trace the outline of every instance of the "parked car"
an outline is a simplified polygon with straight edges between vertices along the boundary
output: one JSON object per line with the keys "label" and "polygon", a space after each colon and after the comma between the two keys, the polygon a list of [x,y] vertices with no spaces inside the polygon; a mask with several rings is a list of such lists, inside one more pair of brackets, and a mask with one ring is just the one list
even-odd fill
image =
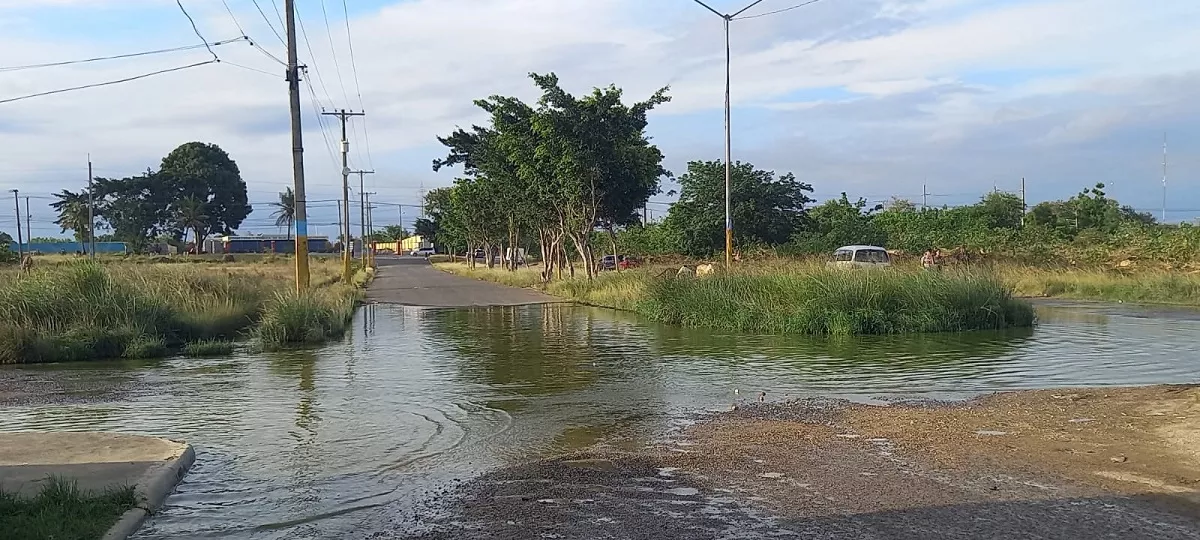
{"label": "parked car", "polygon": [[626,269],[637,266],[638,262],[633,258],[622,255],[604,255],[600,261],[600,270],[613,270],[619,267],[621,269]]}
{"label": "parked car", "polygon": [[829,266],[838,267],[887,267],[891,265],[890,257],[885,248],[866,245],[851,245],[838,248],[833,255],[833,260],[829,262]]}
{"label": "parked car", "polygon": [[426,248],[420,248],[412,251],[411,256],[417,256],[428,257],[435,254],[434,248],[430,247]]}

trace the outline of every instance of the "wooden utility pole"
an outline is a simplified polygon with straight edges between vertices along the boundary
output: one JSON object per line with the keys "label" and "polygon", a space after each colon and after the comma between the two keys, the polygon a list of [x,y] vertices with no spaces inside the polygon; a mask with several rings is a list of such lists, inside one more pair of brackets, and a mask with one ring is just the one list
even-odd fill
{"label": "wooden utility pole", "polygon": [[15,214],[17,225],[17,230],[18,236],[17,240],[18,248],[18,256],[22,259],[24,258],[23,245],[23,240],[20,215],[19,192],[18,188],[9,190],[14,194]]}
{"label": "wooden utility pole", "polygon": [[356,116],[365,116],[363,112],[356,112],[343,109],[335,111],[321,113],[325,115],[337,116],[341,124],[341,145],[343,188],[343,214],[345,218],[342,234],[344,239],[343,250],[343,280],[348,284],[352,278],[352,270],[351,266],[353,242],[351,235],[349,213],[350,209],[349,202],[349,182],[348,178],[351,171],[348,166],[348,157],[349,143],[347,137],[346,123],[349,117]]}
{"label": "wooden utility pole", "polygon": [[366,201],[367,199],[364,184],[364,174],[374,174],[373,170],[358,170],[349,172],[352,174],[358,174],[360,181],[360,234],[363,244],[361,256],[364,268],[368,265],[368,259],[366,247],[366,238],[368,233],[367,226],[368,216],[367,218]]}
{"label": "wooden utility pole", "polygon": [[95,260],[95,228],[94,205],[94,194],[93,181],[94,179],[92,165],[89,153],[88,158],[88,214],[89,218],[88,233],[89,240],[88,244],[89,258]]}
{"label": "wooden utility pole", "polygon": [[1026,214],[1028,211],[1026,200],[1026,194],[1025,179],[1023,176],[1021,179],[1021,197],[1023,209],[1021,219],[1021,226],[1024,227],[1026,218]]}
{"label": "wooden utility pole", "polygon": [[295,22],[294,0],[284,0],[286,17],[287,51],[287,68],[286,79],[288,83],[292,145],[294,207],[295,241],[295,274],[296,288],[298,292],[306,290],[310,284],[308,245],[308,226],[307,222],[300,97],[299,90],[299,71]]}

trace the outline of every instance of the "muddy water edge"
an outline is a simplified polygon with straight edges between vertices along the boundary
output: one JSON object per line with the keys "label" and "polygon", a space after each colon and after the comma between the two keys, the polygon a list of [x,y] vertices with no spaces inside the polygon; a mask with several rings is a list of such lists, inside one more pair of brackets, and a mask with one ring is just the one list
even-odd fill
{"label": "muddy water edge", "polygon": [[[189,440],[198,448],[197,466],[139,538],[349,538],[382,537],[473,538],[602,537],[618,529],[625,538],[753,538],[803,533],[862,532],[886,522],[916,536],[938,520],[954,524],[963,537],[979,538],[982,515],[1078,517],[1077,508],[1108,504],[1111,497],[1177,497],[1196,486],[1185,469],[1153,469],[1150,449],[1104,446],[1104,438],[1187,433],[1190,425],[1166,422],[1195,417],[1193,389],[1162,389],[1127,395],[1112,387],[1198,381],[1200,313],[1092,304],[1043,304],[1037,329],[1012,332],[828,340],[724,334],[647,325],[621,313],[561,306],[442,310],[367,305],[358,316],[350,339],[316,350],[269,354],[245,353],[222,359],[0,368],[0,430],[102,430],[147,433]],[[1031,392],[1025,404],[984,399],[967,406],[931,406],[929,400],[963,399],[998,391],[1092,386],[1092,390]],[[1183,516],[1154,514],[1161,538],[1189,538]],[[1060,464],[1016,459],[1021,455],[1082,457],[1078,471],[1059,471]],[[1122,414],[1145,410],[1135,431],[1112,432]],[[1118,394],[1122,407],[1103,408]],[[1172,401],[1175,408],[1144,408]]]}

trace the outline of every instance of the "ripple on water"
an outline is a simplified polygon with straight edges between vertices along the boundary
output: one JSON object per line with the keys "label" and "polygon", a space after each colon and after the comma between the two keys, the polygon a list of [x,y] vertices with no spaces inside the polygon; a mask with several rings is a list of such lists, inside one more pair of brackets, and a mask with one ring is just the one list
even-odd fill
{"label": "ripple on water", "polygon": [[409,515],[445,483],[497,466],[640,431],[659,434],[683,428],[696,410],[724,410],[737,399],[755,400],[765,390],[768,399],[819,394],[869,400],[879,397],[964,397],[976,393],[1019,388],[1194,381],[1200,318],[1174,314],[1164,319],[1114,306],[1042,307],[1040,326],[1034,330],[840,339],[744,335],[663,327],[604,310],[550,306],[451,310],[365,306],[346,340],[320,349],[209,360],[173,359],[158,362],[0,368],[0,397],[10,389],[33,388],[48,397],[37,405],[6,406],[0,418],[0,430],[98,430],[152,434],[190,441],[197,449],[197,464],[164,508],[139,534],[139,538],[217,537],[231,538],[355,537],[391,529],[397,515]]}

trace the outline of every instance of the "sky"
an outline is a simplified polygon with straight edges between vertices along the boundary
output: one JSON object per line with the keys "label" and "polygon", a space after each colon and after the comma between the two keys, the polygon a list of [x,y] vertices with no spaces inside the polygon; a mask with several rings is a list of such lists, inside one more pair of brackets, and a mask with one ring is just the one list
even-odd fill
{"label": "sky", "polygon": [[[764,0],[731,23],[732,158],[810,182],[821,201],[846,193],[879,201],[895,196],[932,205],[970,204],[991,189],[1018,191],[1024,178],[1029,202],[1065,198],[1099,181],[1123,203],[1161,215],[1164,140],[1168,139],[1168,222],[1200,217],[1200,31],[1200,2],[1184,0],[827,0],[775,14],[803,0]],[[335,234],[341,181],[336,120],[316,114],[321,108],[366,110],[348,126],[350,168],[375,170],[363,182],[380,206],[374,223],[412,225],[422,191],[451,184],[455,171],[432,172],[431,161],[446,154],[435,137],[485,120],[471,100],[498,94],[536,99],[528,73],[555,72],[573,94],[614,83],[634,102],[667,85],[673,100],[652,112],[648,132],[666,156],[666,169],[682,175],[689,161],[723,158],[724,40],[722,19],[690,0],[298,0],[301,63],[309,67],[302,92],[307,184],[312,234]],[[97,176],[127,176],[155,167],[171,149],[190,140],[217,143],[239,164],[255,209],[241,230],[276,233],[268,204],[292,181],[287,88],[283,79],[282,0],[182,0],[200,33],[209,43],[248,35],[262,50],[242,40],[211,49],[223,61],[113,85],[0,104],[0,189],[30,196],[34,236],[61,236],[48,206],[53,192],[85,188],[89,153]],[[116,60],[33,69],[8,67],[196,45],[202,42],[179,7],[169,0],[0,0],[0,100],[186,66],[213,58],[205,48]],[[15,230],[13,203],[0,198],[0,230]],[[648,207],[656,219],[668,210],[670,181]],[[737,11],[753,0],[713,0],[708,3],[723,14]]]}

